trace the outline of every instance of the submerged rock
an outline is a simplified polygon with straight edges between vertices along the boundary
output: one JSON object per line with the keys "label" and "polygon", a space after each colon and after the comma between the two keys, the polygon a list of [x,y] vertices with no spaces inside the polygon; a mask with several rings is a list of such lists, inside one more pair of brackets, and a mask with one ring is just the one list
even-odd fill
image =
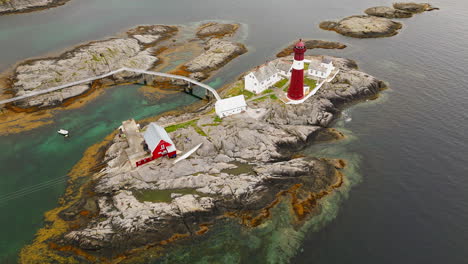
{"label": "submerged rock", "polygon": [[406,11],[384,6],[376,6],[378,7],[373,7],[369,8],[364,11],[367,15],[374,16],[389,18],[407,18],[412,17],[413,13],[411,12]]}
{"label": "submerged rock", "polygon": [[351,16],[343,19],[337,22],[329,21],[321,22],[319,26],[323,29],[328,30],[335,31],[340,34],[351,37],[360,38],[368,38],[387,37],[395,35],[399,32],[397,31],[402,28],[402,24],[398,22],[393,21],[389,19],[380,17],[372,16],[364,16],[359,15],[357,16]]}

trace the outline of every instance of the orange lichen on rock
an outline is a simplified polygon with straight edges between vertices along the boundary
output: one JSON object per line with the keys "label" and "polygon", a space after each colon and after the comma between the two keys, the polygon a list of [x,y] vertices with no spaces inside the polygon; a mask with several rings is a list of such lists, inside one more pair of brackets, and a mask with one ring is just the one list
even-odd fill
{"label": "orange lichen on rock", "polygon": [[91,213],[89,211],[85,210],[82,211],[81,210],[79,214],[82,216],[87,216]]}
{"label": "orange lichen on rock", "polygon": [[51,242],[50,244],[49,242],[49,248],[54,250],[73,253],[74,255],[82,257],[91,262],[108,263],[110,263],[109,262],[102,258],[98,258],[89,254],[86,252],[78,248],[69,245],[61,246],[55,243]]}
{"label": "orange lichen on rock", "polygon": [[206,233],[208,230],[209,232],[209,224],[201,224],[199,225],[200,229],[195,232],[198,235],[202,235]]}
{"label": "orange lichen on rock", "polygon": [[191,73],[191,72],[187,70],[187,66],[183,65],[178,67],[177,68],[170,72],[170,74],[178,75],[182,76],[189,77],[189,76]]}
{"label": "orange lichen on rock", "polygon": [[[288,190],[282,191],[276,194],[276,198],[267,206],[254,216],[252,212],[228,212],[223,215],[224,217],[233,218],[239,218],[242,224],[251,227],[255,227],[261,224],[271,216],[271,209],[277,205],[285,198],[289,195],[292,210],[298,221],[302,221],[309,215],[310,215],[317,206],[320,199],[331,193],[342,185],[344,176],[341,171],[336,170],[346,167],[345,161],[340,159],[334,160],[327,160],[328,163],[336,168],[335,173],[336,182],[324,190],[317,193],[307,191],[303,189],[303,184],[296,184],[290,187]],[[299,196],[305,196],[305,199],[300,199]]]}

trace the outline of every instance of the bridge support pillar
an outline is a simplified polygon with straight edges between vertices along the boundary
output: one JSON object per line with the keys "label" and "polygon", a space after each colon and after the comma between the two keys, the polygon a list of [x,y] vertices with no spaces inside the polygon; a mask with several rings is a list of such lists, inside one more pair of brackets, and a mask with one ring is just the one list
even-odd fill
{"label": "bridge support pillar", "polygon": [[205,93],[205,99],[209,101],[212,99],[212,93],[208,90],[206,88]]}

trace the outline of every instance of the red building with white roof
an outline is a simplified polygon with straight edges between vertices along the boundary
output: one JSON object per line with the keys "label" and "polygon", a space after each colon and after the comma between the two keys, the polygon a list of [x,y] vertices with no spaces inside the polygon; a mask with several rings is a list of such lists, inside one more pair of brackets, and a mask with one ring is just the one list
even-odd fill
{"label": "red building with white roof", "polygon": [[147,129],[144,134],[144,139],[149,151],[151,152],[151,156],[140,160],[135,163],[137,167],[163,156],[167,156],[170,158],[176,157],[176,150],[175,146],[173,142],[163,127],[160,126],[155,123],[150,123]]}

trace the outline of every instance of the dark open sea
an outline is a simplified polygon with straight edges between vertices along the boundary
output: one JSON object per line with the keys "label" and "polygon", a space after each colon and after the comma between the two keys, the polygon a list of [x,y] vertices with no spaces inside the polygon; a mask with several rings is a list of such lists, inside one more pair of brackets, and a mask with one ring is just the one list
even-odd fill
{"label": "dark open sea", "polygon": [[[343,50],[312,50],[307,54],[323,54],[347,57],[356,60],[362,70],[389,83],[390,88],[377,100],[360,104],[347,109],[335,125],[349,135],[348,140],[340,143],[315,145],[306,150],[307,154],[346,158],[350,164],[348,189],[340,194],[340,199],[329,201],[323,222],[303,230],[296,246],[292,247],[286,260],[259,250],[257,255],[235,247],[222,248],[205,254],[232,256],[221,262],[258,262],[330,263],[468,263],[468,35],[468,2],[461,0],[434,1],[430,3],[442,9],[401,20],[404,24],[403,30],[395,37],[378,39],[354,39],[318,29],[318,22],[362,13],[366,8],[377,5],[390,5],[392,1],[380,0],[279,1],[275,0],[204,0],[200,1],[180,0],[169,1],[151,0],[73,0],[61,7],[33,13],[0,17],[0,71],[6,70],[19,61],[32,57],[44,56],[92,40],[102,39],[139,24],[187,24],[210,20],[235,21],[243,24],[242,38],[250,51],[229,64],[208,82],[215,87],[231,82],[241,73],[274,57],[279,50],[297,38],[309,38],[340,41],[349,46]],[[55,207],[65,187],[64,181],[53,181],[66,173],[80,158],[86,148],[101,140],[127,118],[140,119],[192,103],[194,99],[182,94],[173,95],[162,101],[149,101],[131,85],[108,89],[104,95],[83,108],[63,112],[54,117],[54,124],[18,134],[0,137],[0,196],[51,180],[50,187],[0,204],[0,263],[15,263],[18,250],[33,239],[35,231],[42,226],[43,213]],[[54,132],[62,126],[79,135],[66,142]],[[194,257],[193,262],[207,260]],[[264,241],[268,237],[257,235]]]}

